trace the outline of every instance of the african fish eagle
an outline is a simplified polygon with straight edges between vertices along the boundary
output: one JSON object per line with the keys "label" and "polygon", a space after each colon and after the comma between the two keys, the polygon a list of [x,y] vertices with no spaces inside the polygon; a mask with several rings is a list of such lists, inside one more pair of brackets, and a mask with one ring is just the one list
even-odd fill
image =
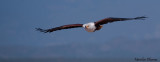
{"label": "african fish eagle", "polygon": [[45,29],[37,28],[36,29],[41,32],[47,33],[50,32],[48,33],[53,32],[59,30],[65,29],[76,28],[81,27],[86,28],[84,29],[88,32],[94,32],[101,29],[103,25],[109,23],[119,21],[133,20],[140,20],[138,19],[145,20],[143,19],[148,17],[142,16],[141,17],[129,18],[121,18],[111,17],[107,18],[94,22],[92,22],[84,24],[70,24],[57,27],[49,29]]}

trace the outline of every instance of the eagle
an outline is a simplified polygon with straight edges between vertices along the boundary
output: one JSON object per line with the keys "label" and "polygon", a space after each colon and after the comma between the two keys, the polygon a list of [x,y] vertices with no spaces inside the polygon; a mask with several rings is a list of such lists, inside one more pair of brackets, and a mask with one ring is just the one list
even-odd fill
{"label": "eagle", "polygon": [[102,28],[104,24],[112,23],[113,22],[120,21],[133,20],[143,20],[148,17],[142,16],[138,17],[132,18],[124,18],[110,17],[94,22],[90,22],[85,24],[72,24],[64,25],[57,27],[52,28],[50,29],[46,29],[36,28],[36,30],[41,32],[48,33],[60,30],[67,29],[75,28],[79,28],[83,27],[87,32],[94,32],[101,29]]}

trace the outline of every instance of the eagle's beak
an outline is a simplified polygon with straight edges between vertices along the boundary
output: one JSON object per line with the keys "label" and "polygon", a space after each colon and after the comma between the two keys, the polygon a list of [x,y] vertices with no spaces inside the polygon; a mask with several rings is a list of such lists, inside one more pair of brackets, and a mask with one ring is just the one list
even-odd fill
{"label": "eagle's beak", "polygon": [[89,28],[88,24],[87,26],[84,27]]}

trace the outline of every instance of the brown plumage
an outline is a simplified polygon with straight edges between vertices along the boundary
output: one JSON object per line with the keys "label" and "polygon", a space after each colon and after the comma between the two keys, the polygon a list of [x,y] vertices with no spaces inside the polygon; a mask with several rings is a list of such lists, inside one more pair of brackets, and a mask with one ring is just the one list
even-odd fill
{"label": "brown plumage", "polygon": [[64,25],[62,26],[49,29],[46,29],[36,28],[38,31],[46,33],[49,32],[53,32],[58,30],[67,29],[74,28],[83,27],[87,30],[85,31],[91,32],[95,32],[96,30],[100,30],[102,28],[103,24],[105,24],[113,22],[120,21],[133,20],[140,20],[138,19],[145,20],[143,19],[148,17],[140,16],[142,17],[128,18],[118,18],[112,17],[103,19],[96,22],[93,22],[85,24],[74,24]]}
{"label": "brown plumage", "polygon": [[36,28],[38,31],[46,33],[49,32],[51,32],[59,30],[72,28],[82,27],[83,24],[68,24],[70,25],[65,25],[58,27],[53,28],[44,30],[45,29],[37,28]]}
{"label": "brown plumage", "polygon": [[112,17],[103,19],[99,21],[95,22],[95,25],[101,25],[113,22],[120,21],[133,20],[137,20],[138,19],[145,20],[143,19],[148,17],[142,16],[142,17],[130,18],[118,18]]}

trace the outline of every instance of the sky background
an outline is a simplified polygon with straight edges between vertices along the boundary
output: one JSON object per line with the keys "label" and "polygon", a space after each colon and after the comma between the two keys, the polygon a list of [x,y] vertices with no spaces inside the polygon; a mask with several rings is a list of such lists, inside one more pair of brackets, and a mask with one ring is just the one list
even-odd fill
{"label": "sky background", "polygon": [[[160,58],[159,51],[160,53],[160,23],[159,19],[160,13],[160,0],[0,0],[0,58],[55,58],[59,57],[68,58],[124,58],[147,57]],[[107,17],[124,17],[122,18],[131,17],[136,17],[138,16],[145,16],[149,17],[145,20],[136,20],[120,22],[116,22],[107,24],[99,31],[93,32],[95,33],[90,33],[86,32],[83,28],[78,28],[58,31],[51,33],[42,33],[35,30],[35,28],[42,28],[46,29],[55,27],[67,24],[81,23],[85,23],[97,21]]]}

